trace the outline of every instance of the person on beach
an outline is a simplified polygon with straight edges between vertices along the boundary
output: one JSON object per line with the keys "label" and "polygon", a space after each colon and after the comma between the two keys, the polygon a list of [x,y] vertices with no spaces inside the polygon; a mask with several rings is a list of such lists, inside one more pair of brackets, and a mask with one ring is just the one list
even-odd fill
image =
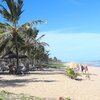
{"label": "person on beach", "polygon": [[86,65],[85,68],[85,74],[88,70],[88,67]]}
{"label": "person on beach", "polygon": [[86,73],[88,70],[88,66],[86,65],[81,65],[81,71]]}

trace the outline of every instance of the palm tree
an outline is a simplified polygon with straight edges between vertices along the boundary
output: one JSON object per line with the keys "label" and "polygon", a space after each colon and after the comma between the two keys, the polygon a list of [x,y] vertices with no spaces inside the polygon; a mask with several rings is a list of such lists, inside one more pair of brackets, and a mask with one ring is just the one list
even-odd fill
{"label": "palm tree", "polygon": [[39,64],[40,66],[43,62],[44,63],[45,60],[44,60],[46,56],[46,51],[45,46],[49,46],[46,42],[42,42],[40,41],[42,37],[46,36],[44,35],[43,35],[38,38],[34,40],[36,40],[36,44],[33,49],[32,56],[33,54],[34,63],[35,65]]}
{"label": "palm tree", "polygon": [[[9,49],[8,50],[12,49],[13,49],[14,53],[15,52],[15,48],[14,50],[15,46],[15,41],[12,34],[12,26],[10,26],[10,25],[6,23],[1,23],[0,21],[0,54],[3,54],[5,50],[6,52],[7,50],[6,51],[7,46]],[[24,45],[24,41],[18,33],[17,36],[17,40],[18,46],[23,45]],[[8,52],[9,52],[10,51],[8,51]]]}
{"label": "palm tree", "polygon": [[[17,28],[17,42],[19,49],[19,53],[24,54],[27,52],[28,57],[30,58],[30,54],[31,56],[30,52],[34,49],[33,48],[37,47],[40,43],[38,43],[39,41],[44,35],[43,35],[38,38],[37,37],[39,30],[35,27],[32,28],[32,24],[36,24],[33,22],[41,23],[45,23],[45,21],[43,20],[37,20],[29,22],[28,22],[23,25],[22,25],[18,27]],[[15,43],[14,38],[12,32],[12,26],[10,24],[6,23],[1,23],[0,21],[0,45],[1,43],[0,48],[0,53],[5,54],[4,50],[5,52],[8,46],[9,50],[11,50],[15,52]]]}
{"label": "palm tree", "polygon": [[[40,42],[41,38],[45,36],[46,35],[43,35],[38,38],[37,38],[39,30],[35,27],[33,29],[31,24],[30,24],[31,22],[27,22],[29,23],[26,23],[23,25],[19,27],[17,27],[17,43],[19,50],[19,54],[24,54],[22,55],[26,54],[28,58],[32,63],[33,65],[33,62],[38,61],[40,61],[41,57],[43,60],[42,55],[43,55],[42,53],[40,57],[39,54],[40,56],[40,51],[44,50],[45,49],[44,46],[48,45],[49,44],[47,44],[44,42]],[[14,38],[12,34],[12,26],[6,23],[0,23],[0,45],[1,43],[0,48],[0,54],[1,52],[3,56],[4,55],[10,51],[16,52],[15,49],[15,42]],[[42,48],[44,49],[41,49],[40,46],[43,46]],[[37,58],[38,55],[38,60]],[[35,21],[31,21],[33,22]],[[39,50],[40,49],[42,50]]]}
{"label": "palm tree", "polygon": [[[0,33],[4,33],[6,33],[6,38],[3,38],[0,42],[1,46],[0,47],[0,52],[4,50],[5,46],[7,47],[7,43],[8,45],[8,46],[11,50],[11,48],[14,49],[15,47],[15,51],[17,56],[17,60],[16,64],[17,68],[17,73],[21,72],[20,71],[19,62],[19,49],[21,49],[20,47],[25,45],[26,41],[26,39],[29,47],[30,49],[31,45],[29,45],[29,43],[32,44],[34,44],[34,41],[37,35],[38,34],[34,34],[32,33],[36,33],[37,30],[33,30],[32,27],[33,24],[44,23],[46,23],[46,21],[42,20],[35,20],[31,22],[26,23],[23,25],[19,27],[17,26],[18,22],[19,19],[23,11],[22,10],[23,4],[23,0],[3,0],[3,2],[5,2],[8,7],[7,8],[0,4],[0,14],[9,22],[10,22],[10,24],[8,23],[0,23]],[[0,38],[5,37],[5,35],[3,34],[3,35],[1,34],[0,37]],[[31,51],[29,50],[28,50],[29,52]]]}
{"label": "palm tree", "polygon": [[[42,53],[42,55],[45,50],[45,48],[44,47],[48,45],[48,44],[44,42],[40,42],[41,38],[45,36],[46,35],[43,35],[38,38],[37,39],[38,33],[39,31],[36,27],[32,28],[32,25],[31,25],[28,23],[23,25],[18,29],[20,34],[21,34],[22,30],[24,31],[24,35],[22,35],[22,39],[23,38],[25,42],[25,46],[24,44],[20,49],[21,53],[26,54],[32,63],[33,65],[33,61],[34,62],[41,59],[42,57],[43,56],[39,56],[41,52]],[[42,22],[39,20],[40,21],[37,20],[32,22],[38,22],[36,23]],[[46,21],[42,21],[44,23]]]}
{"label": "palm tree", "polygon": [[0,4],[0,13],[6,20],[12,24],[12,35],[15,41],[15,45],[17,58],[17,63],[16,61],[17,68],[17,72],[18,74],[20,70],[19,65],[18,49],[18,45],[17,40],[18,36],[17,31],[17,24],[20,17],[23,11],[22,10],[23,4],[23,0],[15,0],[17,1],[13,0],[3,0],[3,2],[5,2],[7,6],[7,8]]}

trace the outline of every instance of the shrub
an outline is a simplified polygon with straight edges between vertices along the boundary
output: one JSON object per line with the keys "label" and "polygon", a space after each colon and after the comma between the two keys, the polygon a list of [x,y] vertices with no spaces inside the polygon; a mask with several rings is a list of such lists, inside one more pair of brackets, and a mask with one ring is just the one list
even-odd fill
{"label": "shrub", "polygon": [[71,100],[68,96],[65,100]]}
{"label": "shrub", "polygon": [[78,78],[76,77],[81,75],[73,70],[75,69],[69,68],[66,70],[66,75],[70,77],[72,79],[76,79]]}
{"label": "shrub", "polygon": [[0,92],[0,100],[46,100],[43,98],[30,96],[25,94],[16,94],[8,92],[3,90],[3,91]]}

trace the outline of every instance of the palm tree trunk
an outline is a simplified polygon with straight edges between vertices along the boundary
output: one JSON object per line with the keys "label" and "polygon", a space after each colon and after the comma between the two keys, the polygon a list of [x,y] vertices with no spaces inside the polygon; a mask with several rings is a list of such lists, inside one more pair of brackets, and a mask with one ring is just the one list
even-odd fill
{"label": "palm tree trunk", "polygon": [[19,59],[19,54],[18,49],[18,45],[17,41],[18,43],[17,39],[17,35],[16,33],[15,39],[15,43],[16,55],[17,59],[16,57],[16,74],[19,74],[20,72]]}
{"label": "palm tree trunk", "polygon": [[16,55],[16,74],[20,74],[20,69],[19,62],[19,58],[18,45],[18,38],[17,40],[18,35],[16,31],[16,25],[13,29],[13,33],[15,41],[15,45]]}

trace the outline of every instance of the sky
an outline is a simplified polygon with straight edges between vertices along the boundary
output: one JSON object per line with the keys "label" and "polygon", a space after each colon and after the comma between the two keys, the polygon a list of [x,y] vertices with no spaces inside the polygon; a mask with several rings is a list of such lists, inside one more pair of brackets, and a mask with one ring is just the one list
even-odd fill
{"label": "sky", "polygon": [[[100,16],[100,0],[23,0],[24,2],[23,11],[24,9],[24,11],[19,21],[19,25],[20,25],[33,20],[39,20],[37,19],[43,20],[47,20],[47,24],[40,24],[36,26],[39,30],[39,36],[43,34],[45,34],[45,37],[41,40],[47,42],[50,46],[46,48],[49,50],[50,50],[50,56],[52,57],[56,56],[58,58],[63,61],[89,61],[100,60]],[[0,17],[1,21],[6,21]]]}

